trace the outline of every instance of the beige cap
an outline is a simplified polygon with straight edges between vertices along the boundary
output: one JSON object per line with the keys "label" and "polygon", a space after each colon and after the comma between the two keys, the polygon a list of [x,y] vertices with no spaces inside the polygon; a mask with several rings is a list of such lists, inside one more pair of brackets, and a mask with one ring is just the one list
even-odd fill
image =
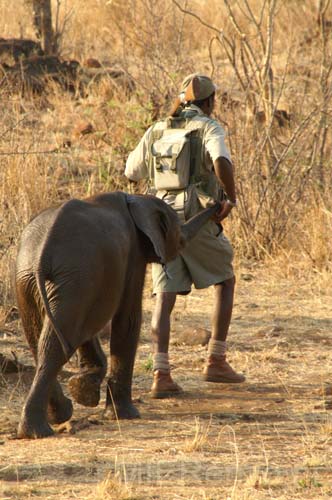
{"label": "beige cap", "polygon": [[183,102],[198,100],[202,100],[207,98],[214,93],[217,89],[216,85],[212,81],[208,76],[197,74],[199,73],[195,73],[187,76],[183,81],[181,85],[180,98],[182,103]]}

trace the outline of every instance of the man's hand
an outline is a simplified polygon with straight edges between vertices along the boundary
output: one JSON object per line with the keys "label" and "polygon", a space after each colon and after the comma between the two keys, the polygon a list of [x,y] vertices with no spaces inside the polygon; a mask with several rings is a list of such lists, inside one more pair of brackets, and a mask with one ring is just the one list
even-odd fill
{"label": "man's hand", "polygon": [[221,207],[220,210],[211,218],[215,221],[213,222],[219,223],[227,217],[231,211],[233,207],[233,206],[229,204],[226,200],[224,200],[220,202]]}

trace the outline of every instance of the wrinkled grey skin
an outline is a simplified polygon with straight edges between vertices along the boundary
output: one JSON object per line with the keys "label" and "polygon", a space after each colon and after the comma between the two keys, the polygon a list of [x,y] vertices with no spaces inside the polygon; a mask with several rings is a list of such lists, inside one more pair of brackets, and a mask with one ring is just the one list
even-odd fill
{"label": "wrinkled grey skin", "polygon": [[112,319],[112,331],[110,341],[110,373],[107,385],[106,409],[119,418],[139,418],[139,413],[132,403],[131,392],[133,368],[141,321],[142,293],[147,262],[166,263],[177,255],[187,240],[194,236],[199,228],[218,210],[219,204],[206,210],[180,227],[176,213],[162,201],[152,196],[134,196],[117,192],[99,195],[83,201],[73,199],[56,208],[47,209],[32,220],[23,232],[18,252],[16,270],[16,287],[18,306],[25,334],[36,363],[36,373],[22,412],[18,430],[18,438],[38,438],[52,435],[53,431],[49,424],[63,422],[71,418],[73,409],[71,400],[65,397],[56,378],[61,368],[77,349],[79,354],[80,372],[71,378],[68,385],[71,395],[77,402],[89,406],[97,406],[100,396],[100,385],[106,373],[107,361],[96,334]]}

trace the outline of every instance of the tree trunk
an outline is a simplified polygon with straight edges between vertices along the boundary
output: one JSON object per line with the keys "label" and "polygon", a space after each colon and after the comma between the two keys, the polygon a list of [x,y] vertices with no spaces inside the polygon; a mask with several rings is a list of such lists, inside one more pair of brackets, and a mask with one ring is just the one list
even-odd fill
{"label": "tree trunk", "polygon": [[52,25],[52,17],[51,0],[32,0],[33,14],[33,20],[36,32],[37,37],[41,40],[43,51],[48,55],[53,53],[55,48],[54,45],[54,33]]}

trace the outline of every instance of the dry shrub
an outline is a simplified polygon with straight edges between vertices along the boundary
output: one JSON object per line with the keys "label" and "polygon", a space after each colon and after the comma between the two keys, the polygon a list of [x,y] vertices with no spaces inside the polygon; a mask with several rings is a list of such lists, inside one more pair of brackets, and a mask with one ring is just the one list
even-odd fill
{"label": "dry shrub", "polygon": [[198,417],[195,417],[195,421],[194,436],[193,438],[185,442],[183,450],[190,453],[192,452],[205,450],[207,448],[211,446],[209,442],[209,434],[211,430],[211,422],[206,423],[202,423]]}
{"label": "dry shrub", "polygon": [[[319,34],[314,13],[305,8],[295,9],[274,1],[253,3],[255,10],[251,11],[247,2],[242,8],[230,5],[228,1],[223,0],[231,18],[231,27],[224,30],[223,36],[215,50],[226,54],[233,77],[217,113],[225,123],[237,171],[240,205],[239,218],[235,224],[239,247],[245,255],[260,257],[274,254],[283,247],[285,241],[293,230],[301,214],[310,204],[317,186],[328,204],[329,193],[326,188],[331,184],[330,163],[331,140],[326,136],[326,127],[332,121],[327,111],[331,104],[331,64],[326,61],[332,50],[332,44],[323,31]],[[307,26],[312,50],[306,55],[305,65],[298,63],[303,50],[303,44],[309,43],[300,32],[293,31],[297,23]],[[285,30],[290,36],[285,38]],[[283,24],[287,17],[288,25]]]}
{"label": "dry shrub", "polygon": [[32,17],[28,8],[24,0],[17,0],[14,7],[12,3],[2,0],[0,2],[0,8],[1,18],[3,21],[1,24],[1,37],[8,38],[34,38],[34,34],[32,21]]}
{"label": "dry shrub", "polygon": [[302,260],[302,266],[306,268],[310,267],[318,273],[332,272],[332,209],[331,204],[327,204],[321,197],[312,204],[302,215],[291,239],[296,240],[289,244],[293,244],[297,253],[300,258],[296,263],[301,266]]}
{"label": "dry shrub", "polygon": [[139,500],[139,498],[133,494],[130,488],[122,481],[120,476],[116,474],[110,473],[105,480],[98,485],[95,492],[91,498],[94,500]]}
{"label": "dry shrub", "polygon": [[7,156],[2,162],[2,169],[0,173],[0,204],[1,208],[0,225],[1,240],[0,253],[0,276],[1,304],[13,303],[13,287],[14,263],[18,238],[27,223],[34,214],[53,202],[56,198],[56,184],[51,183],[52,173],[49,166],[45,166],[44,161],[34,155]]}
{"label": "dry shrub", "polygon": [[[43,208],[71,197],[83,197],[104,190],[129,189],[123,174],[126,158],[146,129],[156,118],[165,115],[184,75],[197,70],[212,75],[219,85],[215,115],[224,124],[236,171],[240,205],[225,225],[235,244],[239,257],[261,259],[289,256],[289,267],[314,269],[318,272],[329,272],[331,268],[331,138],[327,132],[331,126],[331,66],[332,40],[323,22],[318,22],[319,13],[314,3],[253,0],[249,2],[199,2],[138,0],[105,2],[94,0],[82,9],[81,1],[53,2],[54,13],[59,8],[58,26],[62,27],[61,45],[62,57],[78,59],[81,64],[89,57],[95,57],[102,65],[120,68],[134,81],[136,87],[129,92],[110,78],[104,78],[89,85],[85,96],[66,93],[55,84],[49,84],[44,95],[38,97],[1,95],[1,108],[4,129],[0,135],[1,173],[0,195],[1,253],[1,287],[9,298],[10,276],[18,235],[31,216]],[[0,1],[1,12],[7,21],[2,37],[33,37],[31,14],[24,1],[15,4],[15,16],[9,3]],[[89,126],[87,134],[77,133],[77,125],[83,122]],[[321,13],[321,19],[328,19],[329,9]]]}

